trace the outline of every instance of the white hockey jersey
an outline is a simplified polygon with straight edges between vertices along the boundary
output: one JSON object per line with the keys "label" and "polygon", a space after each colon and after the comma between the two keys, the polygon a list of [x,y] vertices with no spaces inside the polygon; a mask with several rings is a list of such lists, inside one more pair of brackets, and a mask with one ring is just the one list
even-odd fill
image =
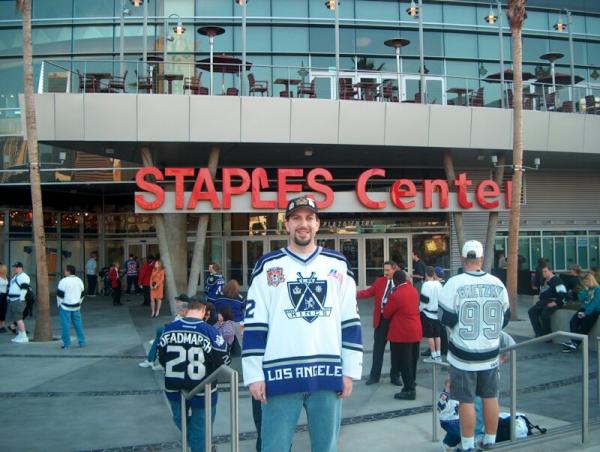
{"label": "white hockey jersey", "polygon": [[501,281],[496,277],[484,272],[468,272],[451,277],[443,287],[439,301],[439,317],[442,323],[452,329],[449,338],[447,359],[450,364],[456,368],[469,371],[474,371],[490,369],[498,366],[499,344],[500,333],[510,318],[509,301],[506,289]]}
{"label": "white hockey jersey", "polygon": [[309,257],[302,258],[286,248],[264,255],[255,266],[247,298],[244,324],[242,360],[244,381],[246,385],[259,381],[266,381],[267,396],[301,392],[310,392],[322,390],[342,391],[343,386],[342,377],[347,376],[359,381],[362,370],[362,334],[356,299],[356,287],[351,270],[344,256],[335,251],[318,247]]}
{"label": "white hockey jersey", "polygon": [[436,280],[432,280],[430,281],[425,281],[421,288],[419,310],[424,313],[425,316],[431,319],[438,320],[438,304],[439,296],[442,290],[442,286],[440,282]]}

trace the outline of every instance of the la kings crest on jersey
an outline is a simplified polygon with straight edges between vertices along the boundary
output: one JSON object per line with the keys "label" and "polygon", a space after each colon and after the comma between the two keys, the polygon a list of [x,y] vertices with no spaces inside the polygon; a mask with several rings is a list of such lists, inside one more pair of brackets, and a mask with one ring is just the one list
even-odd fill
{"label": "la kings crest on jersey", "polygon": [[296,277],[296,281],[291,281],[287,282],[288,294],[293,307],[292,309],[286,309],[285,313],[289,319],[296,319],[300,318],[310,323],[319,317],[327,317],[331,315],[332,308],[325,306],[327,295],[327,282],[325,279],[321,280],[317,279],[316,272],[311,272],[310,276],[304,277],[301,272],[297,272]]}

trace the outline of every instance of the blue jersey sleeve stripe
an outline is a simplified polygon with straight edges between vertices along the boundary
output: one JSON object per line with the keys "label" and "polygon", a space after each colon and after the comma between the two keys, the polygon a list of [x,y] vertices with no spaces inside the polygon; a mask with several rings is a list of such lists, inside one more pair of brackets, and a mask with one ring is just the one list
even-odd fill
{"label": "blue jersey sleeve stripe", "polygon": [[267,331],[244,331],[243,338],[243,349],[253,349],[260,348],[264,349],[266,347],[267,335]]}
{"label": "blue jersey sleeve stripe", "polygon": [[439,312],[442,314],[439,314],[439,319],[442,324],[452,328],[458,323],[458,314],[455,313],[448,310],[444,307],[440,305],[439,308],[440,308]]}
{"label": "blue jersey sleeve stripe", "polygon": [[307,356],[295,356],[276,359],[263,362],[263,367],[268,364],[274,364],[279,362],[294,361],[302,362],[311,360],[320,359],[334,359],[339,360],[341,356],[337,355],[311,355]]}
{"label": "blue jersey sleeve stripe", "polygon": [[254,323],[245,323],[244,326],[244,330],[251,327],[263,327],[268,329],[268,326],[270,326],[266,323],[256,323],[252,322]]}
{"label": "blue jersey sleeve stripe", "polygon": [[242,357],[263,356],[264,356],[264,350],[260,351],[252,350],[246,350],[242,351]]}
{"label": "blue jersey sleeve stripe", "polygon": [[360,326],[356,325],[352,326],[342,329],[342,342],[351,343],[357,345],[362,345],[362,330]]}
{"label": "blue jersey sleeve stripe", "polygon": [[351,323],[358,322],[360,325],[360,319],[358,318],[352,318],[354,319],[349,319],[342,322],[341,323],[342,327],[345,327],[346,324],[353,324]]}

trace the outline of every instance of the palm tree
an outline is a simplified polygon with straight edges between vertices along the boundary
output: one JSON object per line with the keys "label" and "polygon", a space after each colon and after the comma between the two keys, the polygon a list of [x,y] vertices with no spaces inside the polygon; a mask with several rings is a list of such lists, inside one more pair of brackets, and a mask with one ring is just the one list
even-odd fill
{"label": "palm tree", "polygon": [[520,218],[523,168],[522,164],[523,158],[523,114],[522,91],[522,32],[523,24],[527,16],[525,8],[527,0],[509,0],[507,14],[511,29],[512,39],[513,69],[514,96],[513,101],[514,110],[513,115],[513,159],[514,171],[512,179],[512,193],[509,230],[508,252],[507,287],[510,301],[512,318],[517,320],[518,316],[517,284],[518,280],[518,245]]}
{"label": "palm tree", "polygon": [[40,177],[36,118],[35,116],[33,66],[32,59],[32,23],[31,18],[32,0],[16,0],[17,9],[22,13],[23,33],[22,32],[23,49],[24,91],[28,157],[31,191],[33,226],[32,230],[35,250],[37,272],[37,316],[34,335],[35,341],[50,341],[52,337],[50,320],[48,274],[46,255],[46,246]]}

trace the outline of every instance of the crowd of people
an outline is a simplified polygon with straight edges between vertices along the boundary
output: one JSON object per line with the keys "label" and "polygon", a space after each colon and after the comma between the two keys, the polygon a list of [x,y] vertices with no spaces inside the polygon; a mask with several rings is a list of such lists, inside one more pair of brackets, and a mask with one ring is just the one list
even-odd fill
{"label": "crowd of people", "polygon": [[[300,411],[306,410],[312,450],[337,451],[343,400],[350,397],[362,374],[363,338],[357,300],[373,298],[373,359],[366,385],[380,384],[385,346],[390,342],[390,384],[403,388],[393,396],[399,400],[416,400],[416,377],[422,339],[427,339],[428,363],[439,364],[446,349],[450,372],[438,408],[447,415],[441,424],[448,432],[442,444],[452,451],[490,450],[495,446],[499,412],[498,399],[500,348],[515,343],[503,330],[510,317],[508,294],[501,280],[483,270],[483,245],[474,239],[465,243],[461,251],[462,272],[445,281],[443,268],[428,266],[417,253],[413,253],[413,273],[409,275],[394,261],[385,261],[382,275],[367,289],[357,290],[351,267],[341,253],[318,246],[315,238],[320,226],[319,210],[313,198],[302,196],[289,201],[285,213],[285,225],[288,236],[288,247],[263,255],[254,266],[246,299],[242,295],[237,280],[225,281],[218,264],[210,262],[203,295],[177,295],[175,319],[156,328],[146,359],[138,366],[165,370],[165,388],[175,423],[181,429],[181,390],[191,390],[221,365],[230,365],[232,356],[240,356],[244,381],[252,396],[252,413],[258,434],[256,451],[290,451]],[[600,315],[600,287],[594,274],[573,267],[571,280],[564,282],[546,260],[539,260],[533,284],[540,296],[528,313],[536,337],[551,332],[550,317],[571,300],[581,303],[570,320],[571,331],[588,334]],[[159,257],[148,256],[141,262],[131,254],[122,268],[116,260],[105,274],[114,306],[121,306],[121,280],[125,277],[127,294],[143,294],[143,306],[149,306],[152,319],[159,316],[165,293],[165,270]],[[70,329],[74,327],[79,347],[87,345],[80,311],[85,296],[97,295],[98,258],[94,253],[85,264],[87,290],[72,265],[67,265],[56,291],[62,334],[62,349],[71,348]],[[27,300],[31,293],[30,279],[20,262],[15,262],[9,278],[7,266],[0,264],[0,332],[7,332],[6,319],[9,312],[16,343],[29,342],[25,326]],[[204,451],[204,397],[201,391],[187,406],[188,439],[192,452]],[[213,423],[217,407],[218,391],[215,384],[211,397]],[[563,343],[565,353],[578,350],[578,340]]]}

